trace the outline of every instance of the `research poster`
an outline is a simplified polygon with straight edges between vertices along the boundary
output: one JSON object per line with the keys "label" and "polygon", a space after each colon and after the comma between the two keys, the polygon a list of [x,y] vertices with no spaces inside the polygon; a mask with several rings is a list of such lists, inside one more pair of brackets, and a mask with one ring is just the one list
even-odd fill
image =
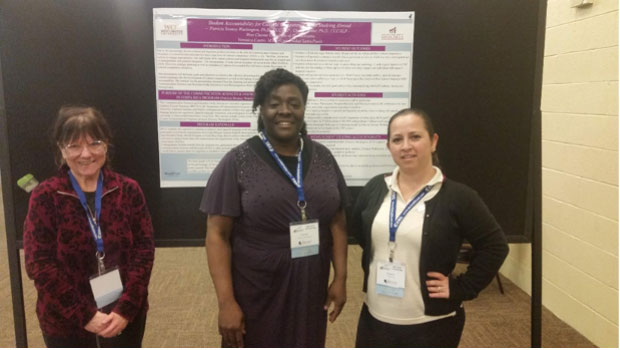
{"label": "research poster", "polygon": [[252,113],[253,87],[261,75],[271,69],[284,68],[300,76],[310,89],[305,114],[309,137],[328,147],[334,155],[349,186],[362,186],[377,173],[392,171],[394,165],[386,148],[386,128],[389,117],[398,110],[409,107],[411,99],[414,23],[414,12],[339,12],[160,8],[153,10],[155,74],[161,187],[204,187],[212,171],[226,152],[256,134],[258,113]]}

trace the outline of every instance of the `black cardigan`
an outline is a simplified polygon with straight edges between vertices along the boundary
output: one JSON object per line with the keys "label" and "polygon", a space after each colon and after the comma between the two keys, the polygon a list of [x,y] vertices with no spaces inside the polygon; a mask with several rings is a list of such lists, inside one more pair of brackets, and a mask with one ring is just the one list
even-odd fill
{"label": "black cardigan", "polygon": [[[492,281],[508,253],[508,246],[504,233],[482,200],[474,190],[456,181],[445,179],[438,193],[431,199],[425,202],[426,208],[422,238],[419,268],[420,280],[426,315],[444,315],[457,309],[463,300],[474,299],[480,291]],[[368,270],[372,255],[371,230],[374,219],[388,192],[384,177],[391,174],[381,174],[371,179],[361,191],[352,210],[349,222],[349,232],[353,233],[363,249],[362,266],[364,273],[364,281],[363,290],[366,291],[368,280]],[[458,276],[450,276],[450,299],[430,298],[425,283],[427,279],[426,273],[432,271],[440,272],[445,275],[450,275],[456,264],[460,247],[464,239],[471,243],[475,253],[465,273]]]}

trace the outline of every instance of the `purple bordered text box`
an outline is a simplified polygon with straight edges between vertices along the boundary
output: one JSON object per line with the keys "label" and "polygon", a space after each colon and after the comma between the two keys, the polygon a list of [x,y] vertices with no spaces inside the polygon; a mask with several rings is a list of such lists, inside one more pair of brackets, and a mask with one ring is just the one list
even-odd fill
{"label": "purple bordered text box", "polygon": [[210,100],[233,101],[253,101],[253,92],[243,91],[204,91],[182,90],[158,90],[158,96],[159,100]]}
{"label": "purple bordered text box", "polygon": [[188,42],[216,42],[239,43],[276,43],[299,44],[371,45],[371,22],[329,22],[307,21],[240,20],[212,19],[188,18],[187,23]]}
{"label": "purple bordered text box", "polygon": [[180,122],[180,126],[183,127],[250,127],[252,123],[246,122]]}
{"label": "purple bordered text box", "polygon": [[237,44],[203,43],[193,43],[183,42],[179,44],[181,48],[194,48],[217,49],[230,49],[243,50],[241,49],[249,50],[253,49],[253,44]]}
{"label": "purple bordered text box", "polygon": [[314,95],[315,98],[382,98],[384,93],[367,92],[315,92]]}
{"label": "purple bordered text box", "polygon": [[308,136],[312,139],[317,139],[315,140],[326,139],[343,140],[347,139],[354,140],[387,140],[387,134],[312,134]]}
{"label": "purple bordered text box", "polygon": [[320,48],[321,51],[385,51],[385,46],[329,46],[321,45]]}

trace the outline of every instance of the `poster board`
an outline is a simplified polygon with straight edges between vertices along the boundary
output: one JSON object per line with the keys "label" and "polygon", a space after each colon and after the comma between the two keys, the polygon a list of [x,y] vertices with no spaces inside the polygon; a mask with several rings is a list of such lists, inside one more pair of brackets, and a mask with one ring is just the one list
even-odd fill
{"label": "poster board", "polygon": [[180,9],[161,8],[153,10],[154,44],[160,173],[161,187],[204,187],[211,173],[226,152],[257,133],[257,113],[251,110],[254,86],[264,73],[275,68],[283,68],[300,76],[309,87],[305,116],[309,136],[328,147],[338,162],[348,186],[362,186],[375,174],[392,171],[394,164],[385,148],[386,139],[385,124],[386,117],[411,105],[411,78],[415,16],[414,12],[288,11],[221,9]]}

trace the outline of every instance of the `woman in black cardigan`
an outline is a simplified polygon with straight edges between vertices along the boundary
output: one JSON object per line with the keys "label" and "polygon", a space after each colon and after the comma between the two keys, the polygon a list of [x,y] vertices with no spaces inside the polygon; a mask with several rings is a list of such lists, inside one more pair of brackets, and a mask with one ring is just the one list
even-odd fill
{"label": "woman in black cardigan", "polygon": [[[371,179],[360,193],[351,215],[350,228],[363,248],[362,265],[364,272],[364,285],[365,299],[359,320],[356,347],[458,347],[465,319],[462,301],[475,298],[493,279],[508,253],[508,248],[504,233],[478,194],[469,187],[446,178],[437,166],[436,148],[438,137],[427,114],[420,109],[405,109],[396,113],[389,121],[387,146],[397,167],[391,174],[382,174]],[[466,272],[458,276],[451,276],[463,240],[470,242],[476,252]]]}

